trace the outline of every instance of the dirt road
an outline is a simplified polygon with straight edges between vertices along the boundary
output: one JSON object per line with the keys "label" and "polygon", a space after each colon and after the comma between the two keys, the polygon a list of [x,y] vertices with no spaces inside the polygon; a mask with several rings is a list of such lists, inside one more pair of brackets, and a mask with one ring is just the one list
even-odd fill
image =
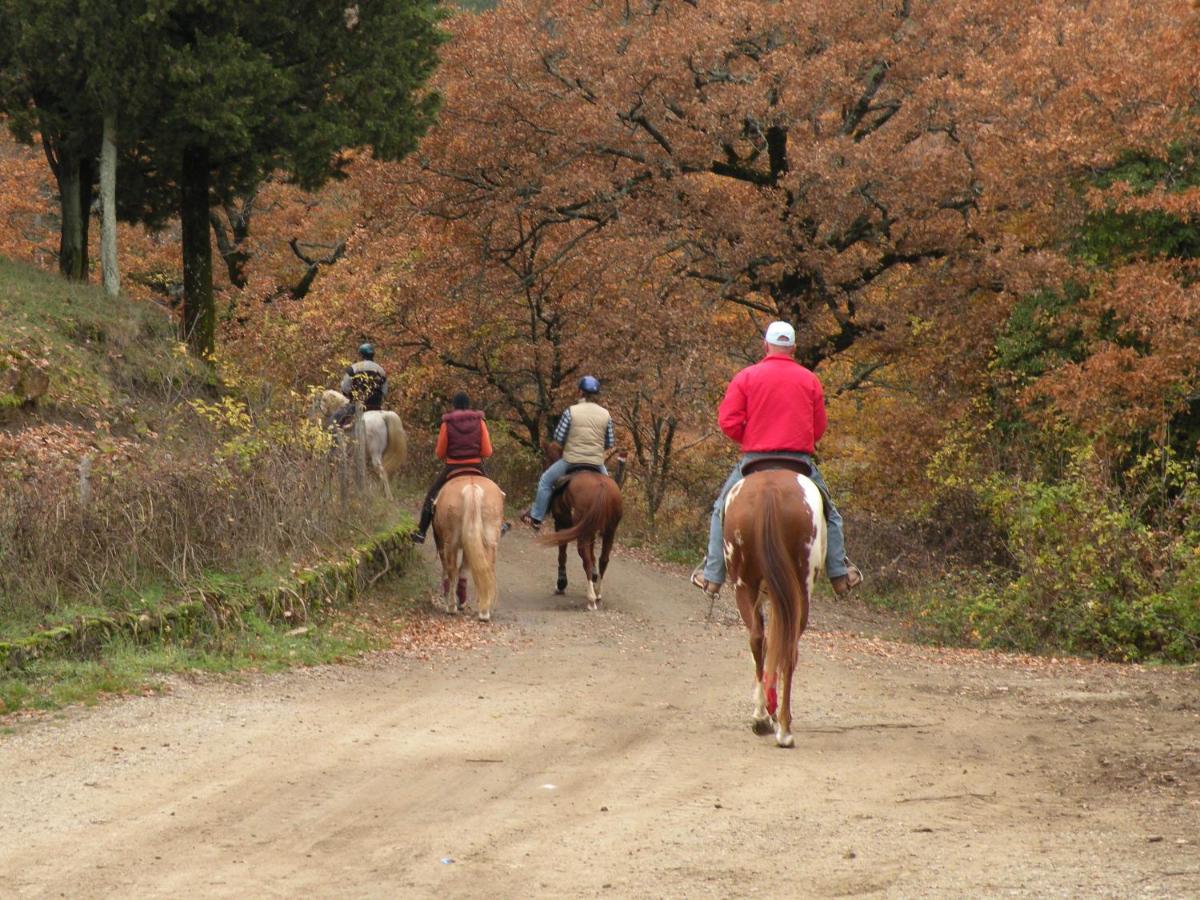
{"label": "dirt road", "polygon": [[934,651],[866,636],[877,630],[860,609],[822,597],[801,647],[794,751],[749,731],[751,666],[744,636],[727,606],[706,622],[707,603],[678,576],[618,555],[605,587],[606,609],[586,614],[577,578],[565,598],[552,595],[553,553],[514,533],[502,545],[500,605],[487,647],[426,660],[382,653],[358,665],[298,671],[245,683],[179,683],[168,695],[120,701],[20,728],[0,740],[0,894],[7,896],[445,897],[1020,896],[1200,896],[1200,677],[1196,670],[1167,672]]}

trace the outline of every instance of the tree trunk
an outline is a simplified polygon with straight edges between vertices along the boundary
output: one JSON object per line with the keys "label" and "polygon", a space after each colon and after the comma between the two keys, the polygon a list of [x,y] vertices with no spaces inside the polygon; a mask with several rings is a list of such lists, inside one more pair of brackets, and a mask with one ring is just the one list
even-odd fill
{"label": "tree trunk", "polygon": [[89,239],[92,201],[98,174],[98,169],[95,157],[85,154],[79,162],[79,225],[81,242],[80,247],[80,273],[78,281],[88,281],[90,273],[90,243]]}
{"label": "tree trunk", "polygon": [[100,168],[101,232],[101,259],[104,290],[109,297],[117,298],[120,288],[120,279],[118,267],[117,225],[115,193],[116,179],[116,114],[109,112],[104,117]]}
{"label": "tree trunk", "polygon": [[215,307],[212,276],[212,250],[210,232],[210,162],[207,148],[190,145],[183,150],[180,204],[184,282],[184,304],[183,321],[184,335],[193,353],[206,360],[211,359],[215,350]]}
{"label": "tree trunk", "polygon": [[62,158],[56,175],[59,191],[60,213],[60,245],[58,257],[61,274],[70,280],[85,281],[87,276],[86,261],[86,237],[82,230],[80,168],[78,160],[73,158]]}

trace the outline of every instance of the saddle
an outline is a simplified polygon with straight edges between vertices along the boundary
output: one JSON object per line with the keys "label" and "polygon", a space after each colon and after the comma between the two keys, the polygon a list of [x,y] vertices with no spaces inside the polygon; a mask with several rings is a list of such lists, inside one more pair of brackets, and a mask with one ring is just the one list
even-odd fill
{"label": "saddle", "polygon": [[332,413],[330,420],[330,428],[347,432],[351,431],[353,427],[355,418],[359,410],[357,405],[353,400]]}
{"label": "saddle", "polygon": [[[813,474],[811,466],[804,461],[793,457],[777,457],[773,456],[750,461],[742,465],[742,475],[746,477],[757,472],[776,470],[792,471],[810,478]],[[824,517],[829,521],[833,505],[827,489],[818,483],[817,487],[822,497]]]}
{"label": "saddle", "polygon": [[551,498],[552,501],[564,490],[574,476],[582,472],[592,472],[603,475],[604,473],[600,466],[595,464],[581,463],[569,465],[564,475],[555,481],[552,487]]}
{"label": "saddle", "polygon": [[487,477],[481,468],[473,466],[465,466],[460,468],[456,468],[449,473],[446,478],[446,482],[461,476],[476,476]]}
{"label": "saddle", "polygon": [[812,467],[804,461],[793,457],[775,456],[770,456],[746,462],[742,467],[742,475],[745,477],[760,471],[779,470],[791,471],[808,477],[812,476]]}

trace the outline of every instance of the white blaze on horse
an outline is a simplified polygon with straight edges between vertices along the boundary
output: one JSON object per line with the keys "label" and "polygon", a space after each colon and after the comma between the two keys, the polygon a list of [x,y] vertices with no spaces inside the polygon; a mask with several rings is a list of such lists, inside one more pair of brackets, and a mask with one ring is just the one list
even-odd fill
{"label": "white blaze on horse", "polygon": [[[393,499],[389,480],[399,472],[407,458],[407,439],[400,417],[390,410],[370,410],[361,413],[354,437],[358,446],[365,455],[366,467],[381,481],[385,494],[389,500]],[[330,426],[334,414],[350,401],[340,392],[326,389],[317,399],[317,408],[326,426]]]}
{"label": "white blaze on horse", "polygon": [[732,488],[726,500],[724,516],[724,545],[728,577],[734,586],[739,613],[750,632],[750,646],[755,666],[754,706],[752,726],[757,734],[769,733],[773,724],[778,746],[791,747],[794,743],[791,728],[791,685],[797,660],[798,642],[805,629],[816,579],[824,568],[827,535],[822,496],[815,483],[803,473],[808,468],[799,460],[769,459],[746,464],[746,477]]}
{"label": "white blaze on horse", "polygon": [[[489,622],[497,593],[497,584],[495,571],[497,547],[501,536],[504,516],[504,492],[482,473],[468,473],[452,475],[440,491],[435,501],[433,525],[435,541],[443,569],[443,596],[449,612],[461,612],[467,601],[467,588],[465,571],[469,571],[475,588],[478,619]],[[452,588],[456,595],[456,602],[449,599]]]}

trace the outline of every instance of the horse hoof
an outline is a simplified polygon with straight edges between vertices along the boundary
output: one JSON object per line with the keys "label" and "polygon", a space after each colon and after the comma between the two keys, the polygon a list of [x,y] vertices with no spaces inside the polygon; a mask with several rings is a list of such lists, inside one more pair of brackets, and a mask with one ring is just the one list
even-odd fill
{"label": "horse hoof", "polygon": [[478,615],[478,620],[482,622],[490,622],[491,616],[490,612],[479,612]]}
{"label": "horse hoof", "polygon": [[790,748],[794,747],[794,740],[793,735],[789,733],[785,734],[777,731],[776,735],[777,745],[781,748]]}
{"label": "horse hoof", "polygon": [[565,586],[563,587],[556,588],[555,593],[557,595],[564,595],[566,592]]}
{"label": "horse hoof", "polygon": [[769,718],[763,719],[753,719],[751,726],[753,733],[760,736],[764,736],[773,733],[774,729],[773,724]]}
{"label": "horse hoof", "polygon": [[556,593],[560,595],[564,593],[568,585],[566,579],[562,579],[557,582],[556,589]]}
{"label": "horse hoof", "polygon": [[597,611],[597,604],[593,601],[589,601],[587,608],[590,611]]}

